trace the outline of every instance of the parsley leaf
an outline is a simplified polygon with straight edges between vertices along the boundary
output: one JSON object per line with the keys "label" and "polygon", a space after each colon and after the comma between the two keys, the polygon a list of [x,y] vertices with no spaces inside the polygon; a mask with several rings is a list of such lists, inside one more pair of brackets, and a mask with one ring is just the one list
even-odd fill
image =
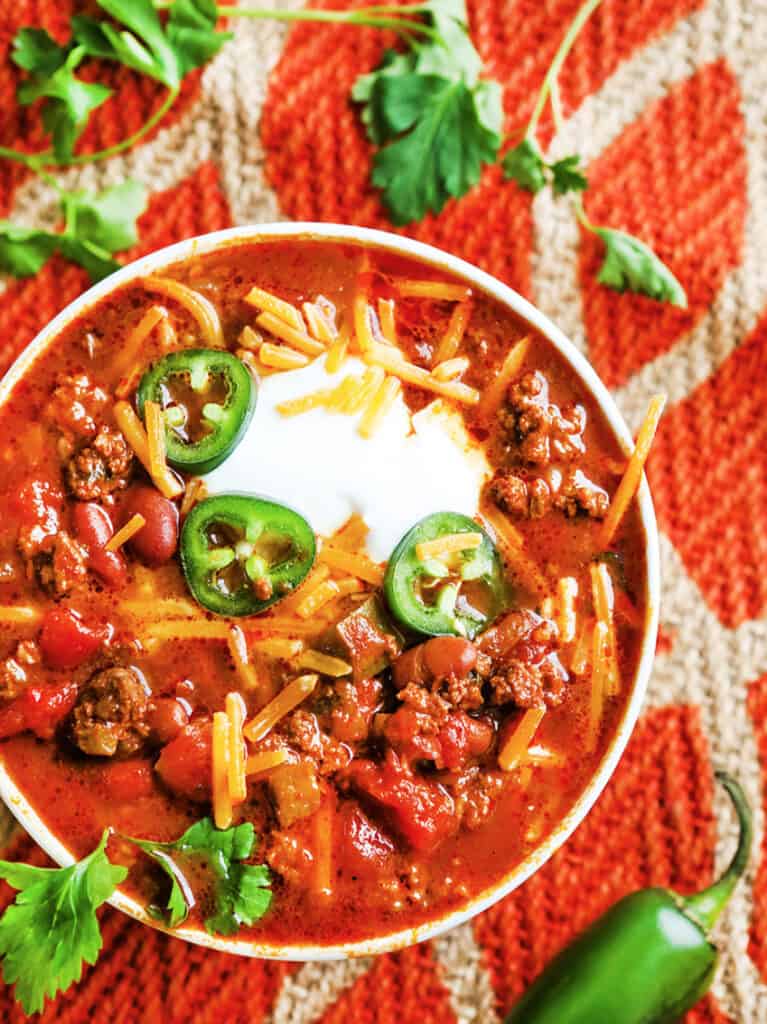
{"label": "parsley leaf", "polygon": [[[31,79],[20,84],[17,91],[17,97],[21,105],[28,105],[43,97],[47,99],[42,112],[42,117],[45,128],[52,136],[54,154],[59,161],[65,162],[71,157],[75,141],[87,122],[91,112],[103,103],[111,94],[112,90],[98,83],[86,83],[75,77],[74,71],[85,55],[84,47],[76,47],[68,53],[64,63],[51,72],[38,73],[33,70]],[[14,59],[31,60],[31,52],[28,46],[14,50]],[[49,62],[44,59],[38,66],[52,66],[53,58],[52,53]]]}
{"label": "parsley leaf", "polygon": [[97,194],[82,191],[63,193],[61,199],[66,221],[64,231],[59,233],[23,227],[8,221],[0,221],[0,269],[17,277],[25,277],[37,273],[52,254],[58,251],[68,259],[84,267],[93,281],[100,280],[121,266],[111,255],[132,246],[137,240],[136,220],[146,207],[146,193],[143,185],[131,179]]}
{"label": "parsley leaf", "polygon": [[502,164],[506,179],[516,181],[523,189],[535,193],[539,192],[546,184],[545,169],[546,165],[540,149],[535,139],[526,137],[515,147],[507,152],[502,159]]}
{"label": "parsley leaf", "polygon": [[619,292],[627,290],[645,295],[658,301],[667,301],[680,308],[687,308],[687,298],[683,287],[671,271],[646,244],[624,232],[610,228],[598,227],[593,231],[602,238],[606,247],[605,257],[598,275],[598,281]]}
{"label": "parsley leaf", "polygon": [[469,36],[464,0],[428,0],[419,8],[440,37],[435,42],[415,42],[407,55],[388,50],[377,70],[358,78],[351,93],[354,100],[363,104],[362,117],[370,140],[382,148],[375,154],[372,182],[383,190],[383,199],[395,224],[403,224],[422,218],[428,210],[439,212],[451,196],[463,196],[479,179],[483,163],[495,161],[501,140],[502,114],[500,86],[494,82],[478,80],[482,62]]}
{"label": "parsley leaf", "polygon": [[3,957],[2,971],[5,982],[16,985],[15,993],[27,1015],[42,1010],[46,995],[50,998],[80,979],[84,962],[92,965],[96,961],[102,942],[95,911],[127,876],[125,867],[111,865],[104,850],[109,832],[105,832],[99,845],[89,856],[67,868],[52,869],[0,861],[0,876],[19,892],[0,920],[0,953]]}
{"label": "parsley leaf", "polygon": [[174,0],[170,7],[167,29],[167,36],[178,56],[182,74],[203,65],[217,53],[225,43],[233,37],[232,32],[219,32],[215,30],[218,15],[214,0]]}
{"label": "parsley leaf", "polygon": [[214,878],[215,912],[204,921],[208,932],[224,935],[235,934],[242,924],[251,924],[264,915],[271,902],[271,876],[267,866],[240,863],[252,855],[255,844],[255,835],[252,823],[245,823],[223,830],[217,830],[208,817],[192,825],[180,838],[170,843],[159,843],[143,840],[132,840],[161,866],[171,880],[170,895],[166,906],[168,926],[173,927],[185,920],[194,902],[193,894],[172,854],[201,857],[208,863]]}
{"label": "parsley leaf", "polygon": [[0,220],[0,270],[19,278],[31,276],[37,273],[58,247],[58,236],[45,231],[20,226],[6,220]]}
{"label": "parsley leaf", "polygon": [[552,173],[554,194],[563,195],[571,191],[582,191],[588,187],[588,181],[580,167],[580,155],[574,154],[548,165]]}
{"label": "parsley leaf", "polygon": [[13,48],[12,59],[19,67],[42,76],[50,76],[65,63],[68,51],[67,47],[60,46],[44,29],[27,27],[20,29],[13,41]]}

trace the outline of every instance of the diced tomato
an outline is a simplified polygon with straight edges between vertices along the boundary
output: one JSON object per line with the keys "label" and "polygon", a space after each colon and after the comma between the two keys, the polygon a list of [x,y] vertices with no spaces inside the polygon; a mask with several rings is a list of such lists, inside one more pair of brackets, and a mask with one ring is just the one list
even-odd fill
{"label": "diced tomato", "polygon": [[456,711],[449,715],[438,736],[444,767],[453,770],[461,767],[472,758],[480,757],[487,752],[493,742],[494,730],[492,722],[486,718],[473,718],[464,712]]}
{"label": "diced tomato", "polygon": [[110,797],[119,801],[128,801],[151,795],[154,790],[154,782],[151,765],[145,760],[136,758],[122,761],[111,761],[101,768],[105,786]]}
{"label": "diced tomato", "polygon": [[88,659],[106,642],[111,638],[111,627],[101,625],[94,627],[85,623],[77,612],[70,608],[58,607],[48,611],[44,617],[39,640],[40,647],[46,663],[53,669],[68,669],[77,667]]}
{"label": "diced tomato", "polygon": [[384,730],[385,739],[401,758],[408,762],[422,760],[430,760],[440,764],[442,757],[441,745],[432,718],[409,707],[401,707],[388,718]]}
{"label": "diced tomato", "polygon": [[352,802],[346,802],[340,810],[341,832],[344,848],[344,860],[354,874],[367,874],[376,873],[396,850],[391,839],[374,824],[370,820],[358,806]]}
{"label": "diced tomato", "polygon": [[33,479],[24,483],[12,496],[12,510],[25,525],[38,525],[47,533],[55,533],[59,525],[59,516],[63,502],[63,494],[60,488],[48,479]]}
{"label": "diced tomato", "polygon": [[0,711],[0,740],[28,730],[32,732],[41,739],[51,739],[58,725],[71,711],[76,701],[78,691],[77,684],[71,681],[57,686],[31,686],[8,706]]}
{"label": "diced tomato", "polygon": [[457,829],[457,821],[452,798],[441,785],[410,774],[404,769],[395,753],[389,749],[382,765],[363,760],[355,760],[349,768],[349,778],[354,788],[364,797],[368,798],[381,812],[385,819],[401,838],[417,851],[427,853],[432,851]]}
{"label": "diced tomato", "polygon": [[350,682],[339,688],[340,701],[331,713],[331,731],[334,738],[346,743],[360,742],[367,738],[373,715],[379,705],[381,698],[382,684],[376,677],[360,679],[356,682]]}
{"label": "diced tomato", "polygon": [[87,547],[90,568],[96,573],[111,587],[121,587],[127,580],[127,567],[125,557],[121,551],[110,552],[104,548],[114,533],[114,527],[109,512],[96,502],[75,502],[73,510],[73,520],[78,539]]}
{"label": "diced tomato", "polygon": [[187,725],[174,739],[163,748],[154,768],[165,784],[176,793],[194,800],[205,801],[210,798],[212,778],[212,724],[210,719],[201,719]]}

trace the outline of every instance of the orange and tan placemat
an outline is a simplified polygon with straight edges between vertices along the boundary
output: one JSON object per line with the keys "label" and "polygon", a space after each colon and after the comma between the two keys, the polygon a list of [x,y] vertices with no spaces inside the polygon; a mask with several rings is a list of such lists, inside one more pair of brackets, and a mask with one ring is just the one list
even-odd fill
{"label": "orange and tan placemat", "polygon": [[[520,890],[473,922],[437,940],[394,955],[344,964],[293,965],[242,960],[197,949],[137,925],[110,909],[103,916],[104,950],[98,965],[43,1015],[62,1024],[151,1022],[237,1024],[450,1024],[455,1021],[495,1024],[526,984],[570,936],[624,892],[650,883],[692,890],[710,880],[716,857],[729,843],[726,808],[711,791],[711,764],[724,766],[742,778],[755,807],[762,848],[762,769],[767,770],[767,225],[767,3],[758,0],[605,0],[574,47],[560,80],[567,122],[552,144],[555,156],[579,149],[589,169],[588,212],[649,242],[683,282],[691,302],[685,312],[596,286],[597,242],[581,236],[566,201],[527,195],[489,169],[474,192],[410,231],[485,268],[532,299],[587,353],[635,427],[650,393],[666,389],[671,401],[649,467],[662,533],[664,578],[661,640],[647,707],[614,779],[587,820],[561,852]],[[135,255],[190,235],[234,224],[289,218],[390,226],[368,179],[371,153],[348,95],[353,80],[379,60],[384,41],[374,31],[304,24],[288,33],[272,24],[237,22],[234,40],[186,88],[181,104],[143,146],[101,165],[61,175],[67,186],[102,187],[132,174],[154,192]],[[504,83],[508,131],[525,123],[537,88],[578,0],[476,0],[469,4],[474,37],[491,75]],[[763,1024],[767,1019],[767,869],[760,850],[719,931],[724,963],[711,995],[688,1018],[696,1024]],[[0,293],[0,373],[43,324],[87,285],[85,273],[55,257],[33,280],[7,282]],[[0,10],[0,145],[42,144],[37,124],[15,105],[16,70],[9,60],[10,41],[20,24],[40,24],[61,37],[71,12],[69,0],[1,0]],[[93,118],[86,145],[97,150],[131,134],[160,100],[155,86],[123,70],[106,72],[117,92]],[[0,167],[0,215],[47,226],[55,216],[55,194],[5,162]],[[0,1022],[23,1019],[7,991],[0,990]],[[41,864],[43,856],[21,837],[11,852]]]}

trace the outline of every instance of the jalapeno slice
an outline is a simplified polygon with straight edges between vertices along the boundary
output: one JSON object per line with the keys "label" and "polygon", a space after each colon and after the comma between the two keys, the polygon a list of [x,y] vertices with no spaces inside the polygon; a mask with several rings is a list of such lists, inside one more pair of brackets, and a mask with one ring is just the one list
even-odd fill
{"label": "jalapeno slice", "polygon": [[[469,517],[454,512],[438,512],[421,520],[401,539],[389,560],[384,582],[384,593],[391,612],[403,626],[426,635],[462,635],[471,638],[484,629],[496,618],[506,603],[507,588],[501,559],[490,537]],[[449,538],[444,551],[439,553],[440,544],[435,542]],[[460,534],[471,534],[463,548]],[[429,548],[438,552],[431,555]]]}
{"label": "jalapeno slice", "polygon": [[163,409],[166,425],[167,460],[174,468],[195,475],[208,473],[225,460],[242,438],[255,410],[257,386],[254,378],[246,366],[234,355],[224,350],[206,349],[188,349],[171,353],[162,358],[142,376],[137,393],[138,410],[142,417],[146,401],[156,401]]}
{"label": "jalapeno slice", "polygon": [[187,516],[181,532],[180,545],[181,563],[188,587],[196,601],[207,610],[223,616],[244,616],[257,614],[289,594],[304,580],[312,566],[316,551],[316,537],[310,525],[299,513],[288,507],[262,498],[241,494],[223,494],[210,497],[198,503]]}

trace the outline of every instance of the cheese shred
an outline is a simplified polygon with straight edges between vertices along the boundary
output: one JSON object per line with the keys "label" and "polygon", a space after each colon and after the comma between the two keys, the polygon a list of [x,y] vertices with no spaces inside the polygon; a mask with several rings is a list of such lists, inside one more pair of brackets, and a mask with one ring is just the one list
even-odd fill
{"label": "cheese shred", "polygon": [[177,497],[183,492],[184,486],[165,464],[160,476],[155,477],[152,472],[149,441],[143,425],[129,404],[124,401],[118,401],[114,407],[114,414],[117,424],[127,441],[139,460],[150,475],[158,489],[166,497],[170,499]]}
{"label": "cheese shred", "polygon": [[514,730],[504,743],[499,753],[498,758],[499,767],[504,771],[509,772],[515,768],[526,758],[529,746],[545,714],[545,708],[535,707],[524,711]]}
{"label": "cheese shred", "polygon": [[229,787],[229,764],[231,744],[230,736],[231,724],[229,717],[225,712],[217,712],[213,714],[212,735],[212,800],[214,823],[219,830],[230,827],[232,820],[232,804]]}
{"label": "cheese shred", "polygon": [[226,714],[229,720],[229,732],[228,783],[230,800],[233,805],[241,803],[247,798],[246,771],[246,752],[242,729],[246,713],[245,704],[240,694],[236,692],[231,692],[226,695],[225,704]]}
{"label": "cheese shred", "polygon": [[115,552],[126,543],[142,529],[146,524],[146,520],[144,516],[137,512],[112,536],[105,546],[105,550],[109,552]]}
{"label": "cheese shred", "polygon": [[244,734],[249,741],[257,743],[264,738],[281,719],[300,704],[316,687],[318,680],[318,675],[313,673],[300,676],[293,680],[272,700],[247,723],[244,728]]}

